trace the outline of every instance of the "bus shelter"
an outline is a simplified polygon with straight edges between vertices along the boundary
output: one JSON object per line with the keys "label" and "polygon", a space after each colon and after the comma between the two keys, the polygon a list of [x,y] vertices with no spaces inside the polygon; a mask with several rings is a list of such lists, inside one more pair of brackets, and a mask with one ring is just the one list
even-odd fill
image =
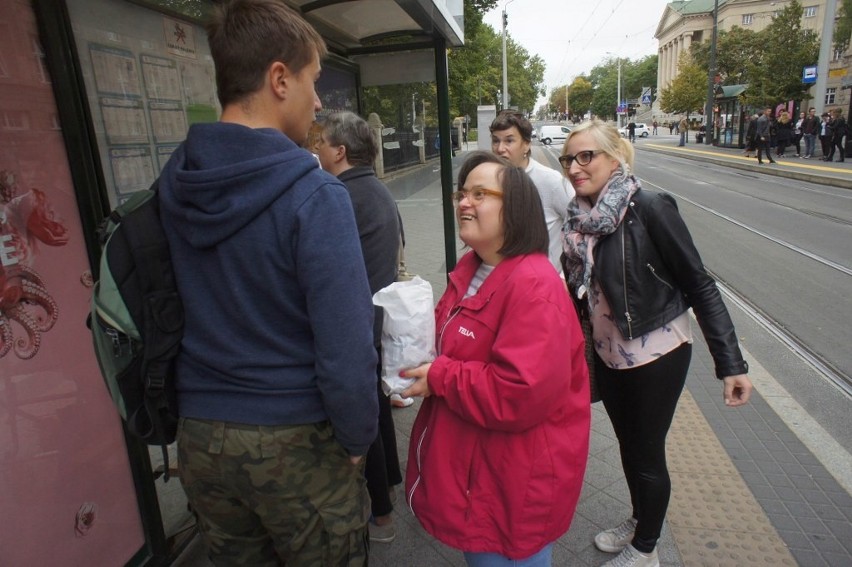
{"label": "bus shelter", "polygon": [[[102,380],[85,325],[100,250],[95,231],[108,212],[132,192],[149,188],[191,124],[219,119],[214,70],[202,22],[213,7],[212,0],[0,0],[0,313],[0,527],[0,562],[4,565],[168,565],[195,530],[178,479],[164,483],[162,465],[148,447],[127,436]],[[330,50],[318,88],[326,112],[340,110],[362,111],[362,92],[373,85],[433,82],[436,94],[432,106],[441,139],[451,140],[446,49],[464,44],[463,0],[280,0],[304,15],[325,38]],[[451,146],[439,148],[448,267],[454,266]]]}
{"label": "bus shelter", "polygon": [[740,96],[746,89],[748,85],[731,85],[727,86],[717,85],[714,90],[715,94],[715,107],[714,144],[721,147],[727,147],[740,148],[745,147],[745,140],[746,128],[745,113]]}

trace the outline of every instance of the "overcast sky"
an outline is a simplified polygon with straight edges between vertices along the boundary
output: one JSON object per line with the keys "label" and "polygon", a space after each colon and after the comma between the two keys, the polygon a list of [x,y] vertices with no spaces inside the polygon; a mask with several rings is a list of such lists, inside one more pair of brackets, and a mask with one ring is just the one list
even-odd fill
{"label": "overcast sky", "polygon": [[[658,45],[654,35],[665,8],[670,0],[507,0],[502,0],[498,7],[485,15],[484,21],[496,30],[498,34],[502,32],[501,14],[505,6],[508,17],[507,33],[532,55],[539,55],[546,65],[544,81],[548,97],[552,88],[568,83],[581,74],[585,74],[608,57],[607,53],[634,60],[657,52]],[[538,106],[547,102],[545,97],[538,100]],[[512,69],[506,71],[511,75]]]}

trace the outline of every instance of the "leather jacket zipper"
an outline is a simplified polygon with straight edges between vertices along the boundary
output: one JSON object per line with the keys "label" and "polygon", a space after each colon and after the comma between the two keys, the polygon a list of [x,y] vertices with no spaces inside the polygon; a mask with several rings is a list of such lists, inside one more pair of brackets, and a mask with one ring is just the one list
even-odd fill
{"label": "leather jacket zipper", "polygon": [[674,289],[674,287],[657,274],[653,266],[649,263],[645,264],[655,278],[670,289]]}
{"label": "leather jacket zipper", "polygon": [[624,227],[621,227],[621,241],[622,255],[623,287],[625,311],[624,315],[626,319],[628,330],[627,340],[633,340],[632,329],[632,319],[629,312],[627,292],[626,260],[625,232]]}

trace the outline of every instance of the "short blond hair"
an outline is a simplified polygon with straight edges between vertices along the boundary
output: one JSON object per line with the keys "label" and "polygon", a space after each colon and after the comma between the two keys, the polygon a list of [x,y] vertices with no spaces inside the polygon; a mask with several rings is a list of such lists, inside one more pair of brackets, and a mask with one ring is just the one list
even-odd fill
{"label": "short blond hair", "polygon": [[588,133],[598,146],[599,150],[622,164],[632,171],[634,163],[635,152],[632,144],[627,140],[621,137],[616,128],[612,125],[595,118],[584,122],[571,130],[567,137],[562,149],[561,155],[565,155],[567,151],[567,146],[572,136],[582,133]]}

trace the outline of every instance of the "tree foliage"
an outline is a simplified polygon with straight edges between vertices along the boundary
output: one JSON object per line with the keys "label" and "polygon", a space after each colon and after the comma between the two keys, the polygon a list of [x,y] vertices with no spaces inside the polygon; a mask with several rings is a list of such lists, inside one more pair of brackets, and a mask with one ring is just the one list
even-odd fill
{"label": "tree foliage", "polygon": [[621,100],[637,100],[641,98],[643,88],[647,87],[656,88],[658,55],[650,55],[635,61],[611,58],[606,60],[601,64],[593,68],[586,79],[592,86],[592,91],[590,104],[587,108],[595,115],[604,118],[615,118],[618,95],[618,66],[620,60],[621,66]]}
{"label": "tree foliage", "polygon": [[[482,22],[482,12],[475,11],[475,4],[481,6],[486,10],[497,4],[497,0],[480,0],[480,2],[465,2],[465,47],[451,50],[449,58],[450,107],[458,115],[475,115],[478,103],[502,105],[502,96],[497,96],[502,90],[502,30],[497,31]],[[508,88],[511,106],[525,112],[532,111],[536,101],[543,92],[544,62],[539,56],[533,56],[507,34],[506,48]]]}
{"label": "tree foliage", "polygon": [[[731,30],[720,30],[717,41],[716,72],[724,84],[732,85],[749,83],[750,75],[755,66],[759,66],[758,58],[760,58],[765,48],[762,44],[763,40],[760,35],[752,30],[745,29],[735,25]],[[709,64],[711,41],[692,44],[690,50],[693,61],[701,67],[709,70]]]}
{"label": "tree foliage", "polygon": [[843,0],[838,13],[838,18],[835,24],[833,35],[833,41],[835,49],[842,51],[846,50],[850,43],[850,38],[852,38],[852,0]]}
{"label": "tree foliage", "polygon": [[702,109],[707,97],[708,70],[696,63],[689,54],[685,52],[680,56],[677,75],[668,87],[661,91],[660,106],[664,112],[678,114],[688,114]]}
{"label": "tree foliage", "polygon": [[[815,32],[803,29],[801,24],[802,4],[795,0],[780,11],[768,27],[758,33],[735,26],[731,30],[720,32],[717,43],[716,71],[725,85],[746,84],[748,88],[742,96],[744,103],[759,107],[789,100],[804,100],[809,98],[808,89],[801,81],[801,71],[804,66],[817,64],[819,50],[819,39]],[[710,41],[692,45],[690,52],[695,63],[705,69],[709,68]],[[844,0],[844,4],[852,1]]]}
{"label": "tree foliage", "polygon": [[749,68],[749,87],[743,95],[744,103],[756,106],[772,105],[776,103],[791,100],[805,100],[810,98],[808,91],[809,85],[804,85],[800,79],[803,66],[817,64],[819,49],[819,41],[816,33],[811,30],[801,29],[802,4],[798,0],[794,0],[781,10],[768,27],[758,33],[762,50],[760,57]]}

